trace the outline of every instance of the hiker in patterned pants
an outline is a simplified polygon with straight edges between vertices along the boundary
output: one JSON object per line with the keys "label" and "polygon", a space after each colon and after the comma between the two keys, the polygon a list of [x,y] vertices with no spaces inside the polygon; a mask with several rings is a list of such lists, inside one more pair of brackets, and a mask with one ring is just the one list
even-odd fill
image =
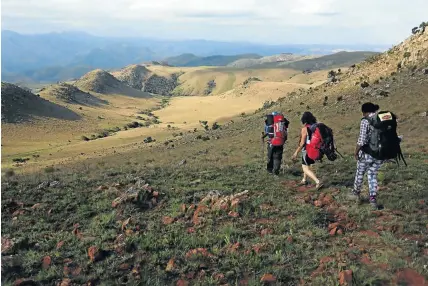
{"label": "hiker in patterned pants", "polygon": [[376,159],[362,150],[369,142],[371,133],[373,129],[369,122],[366,118],[376,116],[376,111],[379,111],[379,106],[372,103],[364,103],[362,107],[363,118],[360,124],[360,131],[354,156],[357,161],[357,169],[355,177],[354,186],[349,198],[360,200],[360,196],[365,173],[367,172],[369,188],[369,198],[371,206],[375,209],[378,209],[377,200],[378,183],[377,180],[378,171],[384,161]]}
{"label": "hiker in patterned pants", "polygon": [[369,195],[371,201],[376,200],[378,186],[377,177],[378,171],[382,165],[382,161],[378,160],[367,154],[361,151],[360,154],[360,158],[357,163],[357,169],[355,177],[354,187],[353,191],[357,194],[360,194],[362,189],[363,181],[365,173],[367,172],[368,181],[369,187]]}

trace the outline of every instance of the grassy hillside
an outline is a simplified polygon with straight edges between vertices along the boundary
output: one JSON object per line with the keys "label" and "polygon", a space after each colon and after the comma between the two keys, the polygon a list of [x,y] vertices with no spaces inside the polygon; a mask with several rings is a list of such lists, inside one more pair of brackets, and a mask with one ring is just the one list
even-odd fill
{"label": "grassy hillside", "polygon": [[[42,285],[79,284],[208,285],[425,285],[428,277],[425,267],[427,263],[428,171],[427,127],[424,123],[428,90],[427,61],[428,34],[417,34],[387,52],[361,63],[337,76],[340,80],[309,89],[300,89],[287,94],[272,107],[223,121],[218,129],[186,132],[175,130],[153,144],[134,142],[127,148],[117,148],[113,154],[96,154],[88,159],[62,165],[58,164],[39,173],[30,173],[24,169],[5,170],[2,185],[2,284],[9,285],[35,281]],[[398,168],[392,164],[383,164],[379,174],[379,198],[382,208],[374,212],[367,204],[358,205],[347,200],[346,196],[352,186],[356,163],[352,156],[361,117],[360,106],[365,101],[374,101],[384,109],[393,111],[399,118],[399,133],[404,136],[402,147],[409,166]],[[296,146],[300,128],[300,115],[309,109],[323,122],[333,128],[338,148],[346,158],[315,164],[315,170],[326,184],[324,189],[315,192],[314,186],[297,187],[302,175],[300,163],[293,163],[289,159]],[[291,122],[289,139],[284,152],[284,167],[278,179],[267,174],[260,139],[265,114],[274,110],[283,112]],[[251,82],[249,89],[268,82]],[[222,105],[211,109],[227,108],[227,101]],[[83,142],[74,152],[85,146]]]}
{"label": "grassy hillside", "polygon": [[257,59],[262,57],[260,55],[254,54],[229,55],[216,55],[204,57],[199,57],[192,54],[183,54],[178,56],[165,59],[166,62],[170,65],[182,67],[187,67],[210,66],[225,66],[231,63],[240,59]]}
{"label": "grassy hillside", "polygon": [[281,63],[266,63],[259,66],[264,68],[268,67],[281,67],[294,69],[299,70],[317,70],[337,68],[349,66],[360,62],[374,55],[379,54],[374,52],[339,52],[337,53],[323,56],[312,59],[306,59],[297,61]]}
{"label": "grassy hillside", "polygon": [[2,123],[15,123],[28,121],[37,117],[41,117],[54,118],[66,120],[78,120],[81,116],[66,108],[39,97],[31,92],[21,88],[12,84],[2,82],[1,87],[1,97]]}

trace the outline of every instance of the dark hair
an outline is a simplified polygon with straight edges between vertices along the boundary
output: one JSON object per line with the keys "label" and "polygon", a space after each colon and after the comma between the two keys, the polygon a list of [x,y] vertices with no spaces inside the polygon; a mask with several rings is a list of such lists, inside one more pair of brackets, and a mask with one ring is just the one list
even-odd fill
{"label": "dark hair", "polygon": [[313,124],[317,123],[316,117],[310,112],[306,111],[308,112],[304,112],[301,118],[302,125],[303,124]]}
{"label": "dark hair", "polygon": [[374,104],[370,102],[369,102],[362,104],[361,111],[364,113],[368,113],[377,112],[375,111],[379,110],[379,105]]}

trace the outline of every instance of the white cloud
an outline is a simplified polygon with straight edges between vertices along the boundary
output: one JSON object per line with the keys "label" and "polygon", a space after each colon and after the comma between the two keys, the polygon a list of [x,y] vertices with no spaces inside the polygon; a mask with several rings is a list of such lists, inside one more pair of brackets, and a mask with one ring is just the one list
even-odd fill
{"label": "white cloud", "polygon": [[428,1],[422,0],[284,0],[131,0],[2,0],[2,28],[34,33],[40,32],[76,29],[103,35],[128,36],[147,36],[199,38],[233,40],[264,41],[271,43],[297,42],[302,43],[345,43],[350,41],[372,43],[395,43],[408,35],[411,28],[419,22],[427,19]]}

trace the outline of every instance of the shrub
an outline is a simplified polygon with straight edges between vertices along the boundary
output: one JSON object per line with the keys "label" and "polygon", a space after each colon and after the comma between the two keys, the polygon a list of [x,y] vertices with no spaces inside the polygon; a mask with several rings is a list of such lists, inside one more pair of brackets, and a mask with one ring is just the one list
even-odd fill
{"label": "shrub", "polygon": [[14,176],[15,174],[14,170],[12,169],[7,169],[4,174],[6,178],[10,178]]}
{"label": "shrub", "polygon": [[87,137],[86,136],[82,136],[81,139],[84,141],[89,141],[91,140]]}
{"label": "shrub", "polygon": [[337,99],[338,102],[343,100],[343,96],[338,96]]}
{"label": "shrub", "polygon": [[220,125],[216,122],[214,122],[212,126],[212,130],[215,130],[220,128]]}
{"label": "shrub", "polygon": [[52,166],[48,166],[50,167],[47,167],[44,169],[45,173],[51,173],[55,172],[55,168]]}
{"label": "shrub", "polygon": [[411,54],[410,52],[405,52],[403,56],[405,57],[403,58],[408,58],[412,55]]}
{"label": "shrub", "polygon": [[15,163],[24,163],[30,160],[30,158],[15,158],[11,160]]}

